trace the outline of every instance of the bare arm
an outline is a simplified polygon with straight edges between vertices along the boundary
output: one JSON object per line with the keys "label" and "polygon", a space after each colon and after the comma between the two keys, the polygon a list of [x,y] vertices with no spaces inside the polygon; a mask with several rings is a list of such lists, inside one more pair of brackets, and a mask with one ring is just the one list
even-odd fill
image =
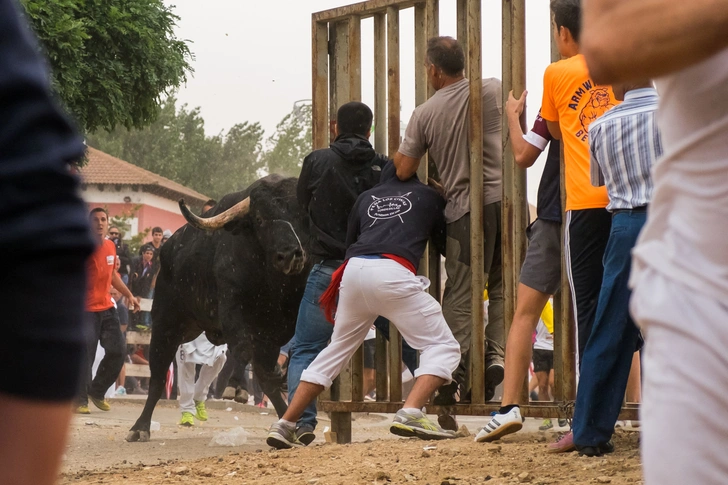
{"label": "bare arm", "polygon": [[411,157],[406,156],[399,152],[397,152],[394,157],[393,161],[396,169],[396,173],[398,178],[403,181],[407,180],[413,176],[416,173],[420,163],[420,159],[416,159]]}
{"label": "bare arm", "polygon": [[702,61],[728,45],[728,0],[694,0],[686,1],[664,0],[586,0],[583,4],[583,29],[581,48],[594,81],[603,84],[658,77]]}
{"label": "bare arm", "polygon": [[136,297],[134,297],[130,291],[121,279],[118,273],[115,270],[112,275],[112,287],[118,291],[126,298],[130,305],[132,311],[136,312],[140,310],[139,301]]}
{"label": "bare arm", "polygon": [[526,141],[523,137],[526,130],[524,125],[521,122],[521,116],[525,108],[525,103],[527,91],[522,94],[520,99],[516,99],[511,91],[508,98],[505,109],[508,122],[509,134],[510,141],[516,164],[521,168],[526,169],[532,166],[542,151]]}
{"label": "bare arm", "polygon": [[560,124],[557,120],[556,122],[547,120],[547,124],[549,132],[554,139],[560,140],[561,138]]}

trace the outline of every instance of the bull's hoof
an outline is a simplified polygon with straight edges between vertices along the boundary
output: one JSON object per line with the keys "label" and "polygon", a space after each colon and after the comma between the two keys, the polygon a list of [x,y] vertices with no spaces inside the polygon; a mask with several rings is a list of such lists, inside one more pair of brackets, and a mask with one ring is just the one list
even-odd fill
{"label": "bull's hoof", "polygon": [[132,430],[128,434],[126,438],[126,442],[148,442],[150,439],[150,431]]}

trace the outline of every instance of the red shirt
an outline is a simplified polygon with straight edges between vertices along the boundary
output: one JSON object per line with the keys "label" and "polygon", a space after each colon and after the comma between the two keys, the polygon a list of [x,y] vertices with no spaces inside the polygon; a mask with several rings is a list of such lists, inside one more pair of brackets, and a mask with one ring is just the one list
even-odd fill
{"label": "red shirt", "polygon": [[87,261],[87,270],[88,284],[87,294],[86,311],[93,312],[98,312],[106,310],[114,306],[111,297],[110,293],[112,277],[115,265],[116,252],[116,248],[112,240],[104,239],[101,245],[97,247],[95,251]]}

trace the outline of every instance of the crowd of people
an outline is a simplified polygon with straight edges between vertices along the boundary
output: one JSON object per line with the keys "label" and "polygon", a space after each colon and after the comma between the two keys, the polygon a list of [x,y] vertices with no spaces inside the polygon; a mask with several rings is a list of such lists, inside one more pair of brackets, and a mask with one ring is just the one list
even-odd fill
{"label": "crowd of people", "polygon": [[[454,432],[431,420],[422,409],[436,391],[434,402],[444,404],[469,400],[464,367],[472,341],[470,333],[470,271],[484,271],[490,294],[486,343],[486,399],[503,378],[502,407],[476,435],[475,442],[488,442],[522,429],[520,393],[531,361],[532,337],[547,300],[559,287],[559,239],[564,236],[566,266],[577,328],[579,382],[572,430],[547,449],[596,456],[613,451],[611,438],[636,354],[643,344],[642,454],[646,484],[726,483],[728,464],[723,452],[728,441],[725,396],[727,389],[728,254],[722,232],[728,217],[728,37],[728,4],[723,0],[588,0],[551,0],[554,34],[562,59],[546,68],[540,114],[530,132],[519,123],[526,97],[510,95],[505,107],[515,160],[525,169],[551,143],[539,194],[539,219],[529,227],[529,247],[520,278],[516,314],[508,337],[503,330],[501,250],[501,84],[497,79],[483,80],[483,220],[470,220],[467,122],[469,82],[463,75],[465,56],[457,41],[446,36],[429,39],[426,58],[427,77],[436,94],[416,109],[393,161],[375,153],[368,141],[373,113],[360,102],[346,103],[337,110],[336,139],[328,149],[314,151],[304,160],[297,196],[310,215],[315,259],[299,314],[288,367],[289,409],[270,429],[266,442],[279,449],[305,445],[313,441],[316,422],[313,400],[329,385],[374,325],[386,332],[386,318],[397,327],[407,344],[402,356],[417,380],[389,428],[396,435],[429,439],[452,439]],[[103,394],[118,379],[126,349],[117,307],[121,300],[138,316],[141,297],[153,297],[155,262],[165,234],[159,230],[134,262],[111,230],[107,212],[97,207],[88,214],[67,164],[83,156],[84,144],[53,98],[45,62],[14,1],[0,0],[0,109],[6,122],[0,129],[0,236],[5,340],[0,396],[0,411],[6,418],[0,438],[0,483],[49,485],[55,481],[67,437],[73,402],[88,412],[88,400],[103,411],[110,408]],[[212,375],[224,366],[223,351],[200,340],[179,349],[183,420],[207,418],[204,404]],[[446,257],[447,282],[442,306],[426,291],[430,282],[416,272],[428,240]],[[484,225],[484,268],[470,268],[470,224]],[[566,233],[559,234],[557,151],[564,149]],[[440,182],[419,180],[416,173],[425,152],[437,166]],[[99,343],[106,351],[92,380],[90,364]],[[196,383],[192,365],[202,365]],[[548,367],[537,354],[539,372]],[[142,281],[138,296],[129,288]]]}

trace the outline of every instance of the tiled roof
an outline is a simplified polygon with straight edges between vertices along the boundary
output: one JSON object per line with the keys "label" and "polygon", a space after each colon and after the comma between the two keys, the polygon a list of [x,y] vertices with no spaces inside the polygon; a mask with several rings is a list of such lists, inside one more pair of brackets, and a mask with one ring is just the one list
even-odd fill
{"label": "tiled roof", "polygon": [[87,148],[87,159],[88,163],[79,170],[84,184],[133,185],[138,186],[146,191],[158,194],[175,200],[181,196],[202,203],[210,198],[180,184],[91,147]]}

